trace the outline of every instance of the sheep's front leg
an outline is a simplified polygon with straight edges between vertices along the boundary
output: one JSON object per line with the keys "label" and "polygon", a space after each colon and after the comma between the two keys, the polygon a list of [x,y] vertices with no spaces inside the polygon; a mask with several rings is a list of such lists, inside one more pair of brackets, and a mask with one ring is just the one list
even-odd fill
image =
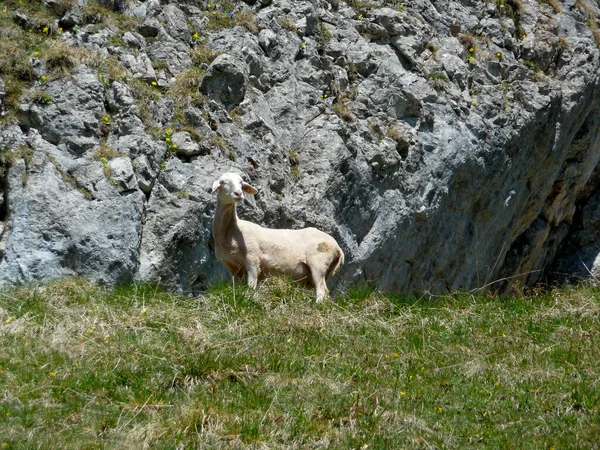
{"label": "sheep's front leg", "polygon": [[259,273],[258,266],[251,264],[246,265],[247,277],[248,286],[253,289],[256,289],[258,281],[258,277]]}

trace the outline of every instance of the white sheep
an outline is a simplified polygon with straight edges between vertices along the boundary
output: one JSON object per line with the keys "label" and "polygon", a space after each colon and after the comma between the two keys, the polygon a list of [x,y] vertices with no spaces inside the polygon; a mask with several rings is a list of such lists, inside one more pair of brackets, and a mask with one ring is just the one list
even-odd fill
{"label": "white sheep", "polygon": [[275,275],[290,275],[293,279],[312,282],[316,289],[316,300],[320,303],[328,293],[326,282],[327,277],[335,273],[344,262],[344,254],[333,237],[315,228],[306,228],[297,230],[265,228],[251,222],[239,219],[236,212],[236,206],[244,197],[244,193],[252,195],[258,193],[254,187],[243,181],[239,175],[234,173],[224,173],[212,186],[213,192],[218,191],[217,205],[213,225],[213,233],[217,259],[224,264],[233,277],[246,276],[248,285],[252,288],[256,288],[258,280]]}

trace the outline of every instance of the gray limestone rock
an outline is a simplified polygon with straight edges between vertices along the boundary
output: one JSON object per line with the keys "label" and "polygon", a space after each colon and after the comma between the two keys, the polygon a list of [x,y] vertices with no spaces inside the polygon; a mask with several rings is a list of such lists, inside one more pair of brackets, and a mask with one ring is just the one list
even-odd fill
{"label": "gray limestone rock", "polygon": [[[389,2],[288,1],[234,2],[230,23],[218,25],[197,2],[148,0],[128,3],[123,13],[138,20],[137,30],[121,30],[117,25],[85,24],[80,0],[60,21],[81,29],[63,32],[63,41],[89,55],[70,74],[32,83],[21,101],[18,125],[0,125],[0,148],[5,154],[0,179],[0,283],[26,282],[79,274],[109,283],[125,279],[158,280],[175,290],[193,292],[226,274],[212,250],[211,228],[215,202],[209,188],[222,172],[234,170],[258,187],[257,208],[240,204],[239,216],[270,227],[317,227],[335,236],[346,254],[346,264],[334,282],[376,284],[379,288],[402,292],[443,292],[515,284],[531,286],[564,273],[577,277],[600,277],[599,185],[600,133],[600,52],[587,22],[588,13],[570,0],[558,15],[549,6],[528,0],[509,14],[510,3],[416,1],[390,9]],[[125,70],[113,71],[104,59],[111,57]],[[40,77],[47,68],[42,60],[34,67]],[[0,112],[6,107],[0,79]]]}
{"label": "gray limestone rock", "polygon": [[245,68],[241,63],[231,56],[226,54],[222,54],[215,59],[208,68],[199,89],[211,99],[223,104],[227,109],[231,109],[241,103],[244,98],[246,89],[247,79]]}
{"label": "gray limestone rock", "polygon": [[138,243],[141,225],[142,197],[135,195],[114,197],[110,200],[89,200],[79,188],[66,179],[46,157],[35,152],[29,161],[19,159],[10,168],[8,179],[10,193],[9,204],[10,217],[2,238],[6,246],[3,256],[0,273],[0,284],[28,281],[42,281],[80,274],[111,284],[130,279],[135,275],[139,256]]}

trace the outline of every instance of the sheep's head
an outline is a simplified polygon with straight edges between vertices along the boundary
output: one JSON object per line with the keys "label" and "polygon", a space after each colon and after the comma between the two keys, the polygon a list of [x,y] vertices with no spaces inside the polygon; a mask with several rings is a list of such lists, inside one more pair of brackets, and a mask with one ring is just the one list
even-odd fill
{"label": "sheep's head", "polygon": [[257,193],[257,189],[242,180],[242,179],[238,174],[229,172],[222,175],[218,180],[214,182],[212,188],[213,192],[218,191],[219,198],[223,204],[239,203],[244,197],[244,193],[253,195]]}

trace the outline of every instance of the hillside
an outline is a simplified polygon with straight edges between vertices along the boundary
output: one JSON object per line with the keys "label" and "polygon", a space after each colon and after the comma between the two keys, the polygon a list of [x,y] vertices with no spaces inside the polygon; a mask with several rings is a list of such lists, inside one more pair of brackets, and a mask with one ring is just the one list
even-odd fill
{"label": "hillside", "polygon": [[361,1],[227,1],[223,2],[138,0],[2,0],[0,10],[0,285],[79,276],[110,284],[126,281],[158,281],[176,291],[197,291],[225,274],[215,259],[209,232],[216,202],[208,189],[222,172],[236,170],[259,188],[258,209],[244,207],[241,216],[270,227],[317,227],[335,236],[346,254],[347,263],[336,280],[342,286],[365,281],[394,292],[451,292],[487,286],[500,279],[521,287],[560,277],[586,277],[595,272],[600,229],[597,224],[598,178],[596,168],[600,159],[600,38],[598,1],[471,0]]}
{"label": "hillside", "polygon": [[111,289],[100,288],[82,280],[65,281],[2,292],[0,298],[0,447],[5,448],[118,449],[229,448],[276,449],[505,448],[595,448],[600,435],[599,290],[584,288],[535,293],[525,297],[489,297],[475,293],[427,299],[385,296],[368,288],[340,293],[334,300],[315,305],[304,290],[278,279],[255,292],[229,286],[214,287],[203,296],[192,298],[166,293],[146,284]]}

